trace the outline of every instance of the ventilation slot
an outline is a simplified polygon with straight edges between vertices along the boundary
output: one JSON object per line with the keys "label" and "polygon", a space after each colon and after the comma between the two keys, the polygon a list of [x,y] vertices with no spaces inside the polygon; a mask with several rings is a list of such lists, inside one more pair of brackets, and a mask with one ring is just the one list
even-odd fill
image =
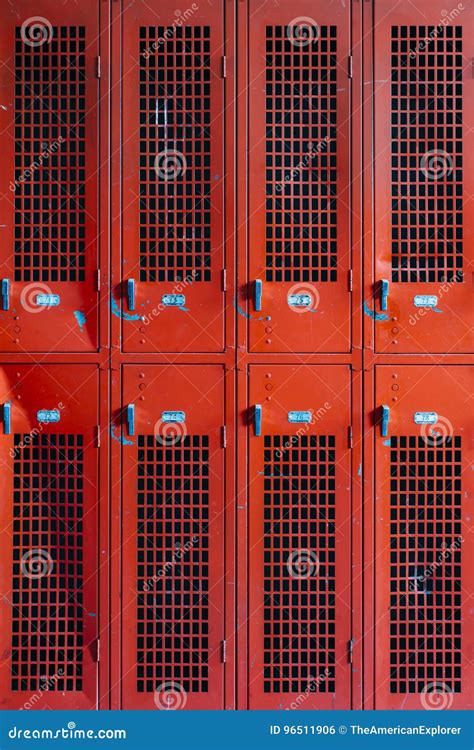
{"label": "ventilation slot", "polygon": [[211,105],[210,92],[210,30],[208,26],[188,26],[175,28],[157,27],[141,27],[140,35],[140,280],[153,282],[176,281],[211,281],[211,248],[210,193],[211,189],[210,140]]}
{"label": "ventilation slot", "polygon": [[309,689],[313,692],[329,693],[335,690],[335,436],[265,436],[264,441],[264,693],[303,693]]}
{"label": "ventilation slot", "polygon": [[462,53],[462,27],[401,26],[392,28],[392,97],[391,101],[392,145],[392,280],[396,282],[463,282],[462,213],[463,209],[462,130],[462,78],[464,61]]}
{"label": "ventilation slot", "polygon": [[308,39],[301,40],[295,27],[267,26],[266,35],[266,281],[288,281],[336,281],[337,228],[336,191],[337,172],[336,151],[337,48],[336,26],[306,27]]}
{"label": "ventilation slot", "polygon": [[12,691],[82,691],[83,642],[83,435],[25,435],[15,434],[14,439],[13,547],[12,620]]}
{"label": "ventilation slot", "polygon": [[410,693],[433,692],[456,693],[461,691],[461,437],[391,437],[390,530],[391,541],[390,566],[390,692],[395,693]]}
{"label": "ventilation slot", "polygon": [[15,208],[14,277],[16,281],[65,281],[85,281],[85,27],[56,27],[44,28],[45,38],[41,44],[22,38],[22,29],[16,28],[15,55],[15,168],[14,201]]}
{"label": "ventilation slot", "polygon": [[138,597],[137,620],[137,691],[152,693],[169,681],[187,693],[208,692],[209,624],[209,534],[209,438],[205,436],[188,436],[170,439],[170,445],[161,444],[166,440],[149,436],[138,436],[138,474],[137,583]]}

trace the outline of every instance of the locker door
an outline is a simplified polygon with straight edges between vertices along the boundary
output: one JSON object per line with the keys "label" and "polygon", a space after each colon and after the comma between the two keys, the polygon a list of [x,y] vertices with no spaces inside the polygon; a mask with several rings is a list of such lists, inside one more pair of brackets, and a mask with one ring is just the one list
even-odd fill
{"label": "locker door", "polygon": [[254,709],[321,709],[350,707],[350,665],[348,659],[348,644],[351,638],[350,601],[350,530],[351,516],[350,493],[350,452],[348,448],[348,431],[350,423],[350,370],[343,366],[262,366],[250,367],[249,486],[249,708]]}
{"label": "locker door", "polygon": [[123,283],[121,288],[124,351],[195,351],[208,352],[222,351],[224,344],[224,250],[223,246],[224,190],[223,138],[224,121],[223,36],[223,2],[207,2],[195,4],[184,12],[177,11],[175,2],[166,1],[152,6],[145,0],[136,0],[123,13],[123,229]]}
{"label": "locker door", "polygon": [[468,367],[382,366],[376,368],[376,401],[379,419],[384,405],[390,409],[384,436],[380,422],[376,427],[376,558],[376,638],[375,661],[376,708],[395,709],[444,708],[469,709],[468,691],[473,681],[474,650],[467,637],[472,623],[472,592],[474,564],[472,552],[471,510],[472,474],[472,412],[468,407],[473,369]]}
{"label": "locker door", "polygon": [[41,366],[3,365],[0,369],[0,400],[3,412],[0,440],[1,477],[0,534],[2,553],[0,557],[0,685],[0,706],[4,709],[89,709],[97,707],[97,586],[98,452],[95,442],[98,408],[98,369],[92,365]]}
{"label": "locker door", "polygon": [[1,103],[0,112],[0,143],[2,158],[0,177],[0,284],[0,349],[4,351],[91,351],[97,349],[97,279],[98,257],[97,226],[97,192],[98,170],[97,132],[98,82],[96,78],[96,61],[99,50],[98,41],[99,2],[94,0],[66,4],[43,0],[33,7],[27,0],[18,0],[13,4],[3,4],[0,27],[0,56],[4,63],[0,70]]}
{"label": "locker door", "polygon": [[350,84],[348,73],[350,7],[342,3],[335,5],[309,0],[272,4],[250,0],[249,45],[249,122],[248,187],[249,261],[248,300],[250,350],[263,352],[313,351],[344,352],[349,351],[350,323],[349,269],[350,265],[349,226],[349,204]]}
{"label": "locker door", "polygon": [[473,348],[472,270],[474,239],[474,215],[469,200],[474,191],[474,171],[466,167],[474,145],[474,83],[471,60],[474,55],[474,5],[460,3],[447,12],[442,0],[395,4],[388,0],[378,0],[375,4],[375,151],[374,156],[375,244],[375,310],[382,318],[375,323],[377,352],[470,352]]}
{"label": "locker door", "polygon": [[128,709],[220,709],[224,708],[222,646],[224,635],[224,463],[223,437],[224,411],[224,368],[220,366],[160,366],[128,366],[124,367],[123,484],[123,658],[122,707]]}

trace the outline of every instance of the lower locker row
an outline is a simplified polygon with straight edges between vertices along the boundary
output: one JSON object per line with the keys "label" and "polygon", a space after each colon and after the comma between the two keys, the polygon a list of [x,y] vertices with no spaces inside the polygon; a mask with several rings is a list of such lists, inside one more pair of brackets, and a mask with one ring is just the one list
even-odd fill
{"label": "lower locker row", "polygon": [[[350,654],[354,615],[365,607],[355,599],[353,518],[359,517],[357,483],[364,482],[364,525],[374,542],[373,585],[366,576],[364,597],[370,591],[372,627],[364,635],[367,651],[373,651],[376,708],[417,708],[440,699],[453,708],[468,708],[466,689],[472,682],[473,655],[464,636],[473,612],[469,596],[473,574],[470,507],[469,368],[465,366],[384,365],[376,367],[371,429],[366,432],[365,461],[375,462],[374,488],[365,477],[364,466],[354,467],[351,445],[352,379],[349,365],[250,365],[248,375],[248,407],[236,417],[228,413],[234,388],[221,365],[124,365],[122,374],[121,403],[109,426],[99,426],[99,371],[96,365],[3,365],[0,369],[0,398],[3,405],[3,429],[0,436],[2,500],[0,507],[0,708],[95,708],[109,687],[98,683],[98,636],[109,637],[108,623],[99,620],[99,564],[104,564],[99,521],[100,476],[111,471],[110,515],[121,518],[121,566],[114,561],[111,574],[120,579],[121,642],[111,641],[111,659],[120,663],[122,708],[224,708],[224,677],[230,663],[224,656],[225,644],[233,635],[226,624],[226,550],[235,546],[227,525],[228,512],[244,516],[247,581],[238,580],[238,591],[247,591],[248,621],[243,625],[248,638],[247,694],[249,708],[349,708],[353,678]],[[237,502],[227,460],[235,443],[225,426],[237,424],[237,463],[247,471],[247,489]],[[120,444],[121,464],[110,466],[109,442],[101,432]]]}

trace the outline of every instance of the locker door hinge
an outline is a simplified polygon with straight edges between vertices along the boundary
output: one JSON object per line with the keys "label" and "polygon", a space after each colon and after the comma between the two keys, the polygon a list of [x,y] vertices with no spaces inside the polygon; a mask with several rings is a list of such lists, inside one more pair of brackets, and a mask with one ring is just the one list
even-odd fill
{"label": "locker door hinge", "polygon": [[96,59],[96,76],[99,80],[101,77],[101,58],[99,54]]}
{"label": "locker door hinge", "polygon": [[101,429],[100,425],[96,425],[96,447],[99,448],[101,447]]}
{"label": "locker door hinge", "polygon": [[221,645],[221,661],[222,663],[226,663],[226,640],[222,640]]}
{"label": "locker door hinge", "polygon": [[222,271],[222,287],[223,291],[226,291],[227,289],[226,275],[226,271],[225,267]]}
{"label": "locker door hinge", "polygon": [[353,57],[354,56],[350,55],[348,57],[348,76],[351,80],[353,76]]}
{"label": "locker door hinge", "polygon": [[222,426],[222,447],[225,448],[227,447],[226,428],[226,426]]}
{"label": "locker door hinge", "polygon": [[353,288],[353,273],[352,269],[349,269],[348,274],[348,290],[352,292]]}
{"label": "locker door hinge", "polygon": [[101,289],[101,273],[100,269],[97,269],[96,272],[96,283],[97,291],[100,291]]}
{"label": "locker door hinge", "polygon": [[353,446],[353,429],[351,424],[348,428],[348,444],[349,448],[352,448]]}
{"label": "locker door hinge", "polygon": [[95,662],[97,662],[97,664],[100,660],[100,639],[98,638],[96,639],[95,652]]}
{"label": "locker door hinge", "polygon": [[221,73],[223,79],[224,77],[224,80],[227,76],[227,65],[226,56],[222,56],[222,60]]}
{"label": "locker door hinge", "polygon": [[352,638],[348,641],[348,657],[349,663],[351,663],[352,665],[353,659],[353,654],[354,642]]}

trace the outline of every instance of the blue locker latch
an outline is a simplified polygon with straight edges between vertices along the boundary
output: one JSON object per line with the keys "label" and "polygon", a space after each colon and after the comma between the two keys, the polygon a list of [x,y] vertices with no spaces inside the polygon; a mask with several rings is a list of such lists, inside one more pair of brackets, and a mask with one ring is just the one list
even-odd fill
{"label": "blue locker latch", "polygon": [[129,436],[135,436],[135,404],[127,404],[127,428]]}
{"label": "blue locker latch", "polygon": [[254,422],[255,436],[261,436],[262,424],[262,406],[258,404],[254,405]]}
{"label": "blue locker latch", "polygon": [[135,311],[135,279],[127,279],[127,302],[129,311]]}
{"label": "blue locker latch", "polygon": [[262,307],[262,301],[263,285],[262,280],[256,279],[254,283],[254,307],[255,311],[261,311]]}
{"label": "blue locker latch", "polygon": [[380,309],[385,312],[388,308],[389,286],[389,281],[383,278],[380,283]]}
{"label": "blue locker latch", "polygon": [[8,311],[10,306],[10,279],[4,278],[1,282],[2,307],[2,311]]}
{"label": "blue locker latch", "polygon": [[390,408],[386,405],[382,405],[381,433],[382,437],[387,437],[388,433],[388,427],[390,415]]}
{"label": "blue locker latch", "polygon": [[3,408],[4,432],[5,436],[11,434],[11,402],[5,402]]}

